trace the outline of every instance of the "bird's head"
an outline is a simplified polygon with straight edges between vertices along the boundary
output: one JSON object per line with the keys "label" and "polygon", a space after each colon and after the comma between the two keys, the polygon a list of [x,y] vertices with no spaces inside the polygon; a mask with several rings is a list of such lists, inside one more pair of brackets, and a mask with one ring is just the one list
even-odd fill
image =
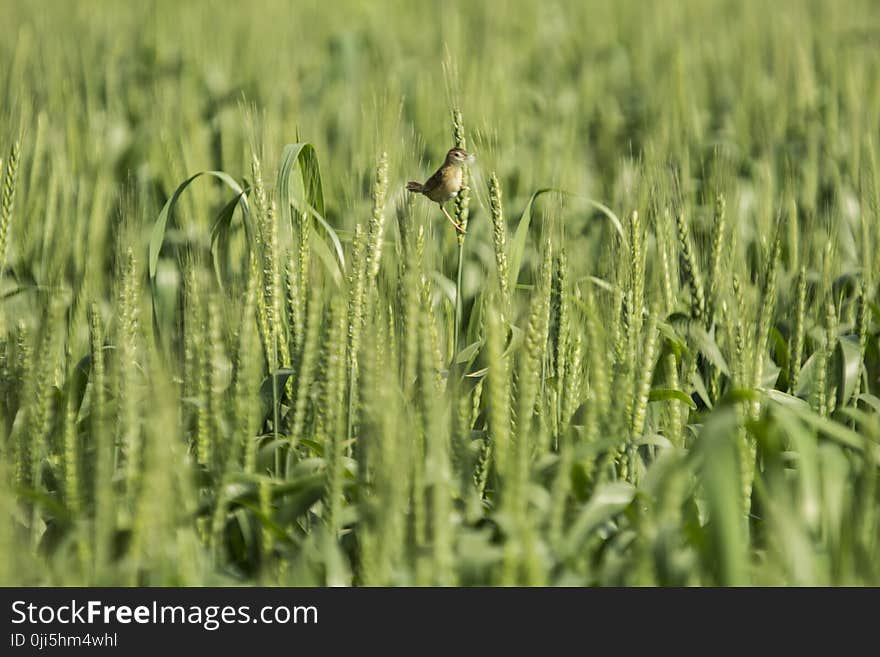
{"label": "bird's head", "polygon": [[474,162],[475,156],[460,148],[454,148],[448,151],[445,162],[446,165],[462,166],[469,163]]}

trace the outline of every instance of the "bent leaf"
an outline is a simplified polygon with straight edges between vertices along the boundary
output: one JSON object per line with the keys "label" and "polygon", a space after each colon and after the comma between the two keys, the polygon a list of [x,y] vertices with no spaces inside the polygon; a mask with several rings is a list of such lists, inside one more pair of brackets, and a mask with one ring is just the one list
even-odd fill
{"label": "bent leaf", "polygon": [[652,389],[649,394],[649,401],[661,401],[676,400],[685,404],[694,411],[698,407],[690,396],[683,391],[677,389],[665,388],[658,388],[656,389]]}

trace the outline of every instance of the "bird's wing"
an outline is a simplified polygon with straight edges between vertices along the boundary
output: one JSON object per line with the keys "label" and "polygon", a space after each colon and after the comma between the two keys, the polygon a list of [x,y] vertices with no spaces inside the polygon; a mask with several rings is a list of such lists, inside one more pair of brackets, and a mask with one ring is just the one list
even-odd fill
{"label": "bird's wing", "polygon": [[443,169],[439,169],[424,183],[423,188],[424,192],[429,192],[437,188],[442,185],[444,180]]}

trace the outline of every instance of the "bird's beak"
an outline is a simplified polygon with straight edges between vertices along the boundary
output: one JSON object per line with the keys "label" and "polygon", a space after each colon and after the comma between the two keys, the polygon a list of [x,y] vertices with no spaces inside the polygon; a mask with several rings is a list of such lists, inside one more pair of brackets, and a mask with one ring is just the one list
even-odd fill
{"label": "bird's beak", "polygon": [[475,162],[476,158],[475,154],[471,153],[469,153],[466,159],[467,163],[471,164]]}

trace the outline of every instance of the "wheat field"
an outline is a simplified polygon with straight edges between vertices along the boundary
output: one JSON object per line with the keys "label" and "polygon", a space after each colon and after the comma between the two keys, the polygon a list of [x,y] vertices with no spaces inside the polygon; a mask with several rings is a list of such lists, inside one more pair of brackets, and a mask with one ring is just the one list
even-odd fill
{"label": "wheat field", "polygon": [[[285,2],[69,2],[10,0],[0,4],[0,546],[2,585],[548,585],[553,586],[880,585],[880,70],[880,6],[869,0],[541,2]],[[447,209],[468,231],[459,238],[434,204],[404,192],[406,180],[425,180],[453,145],[476,153],[465,190]]]}

